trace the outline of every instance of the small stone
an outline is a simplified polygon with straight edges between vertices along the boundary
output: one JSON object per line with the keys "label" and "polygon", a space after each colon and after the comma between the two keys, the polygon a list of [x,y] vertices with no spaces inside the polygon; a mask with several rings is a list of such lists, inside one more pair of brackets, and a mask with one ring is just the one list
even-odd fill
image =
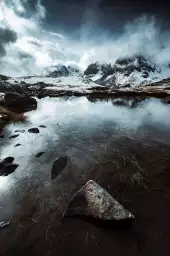
{"label": "small stone", "polygon": [[24,133],[25,132],[24,128],[23,130],[16,130],[15,133]]}
{"label": "small stone", "polygon": [[1,169],[0,174],[2,176],[7,176],[15,171],[19,165],[11,163],[8,164],[3,167],[3,169]]}
{"label": "small stone", "polygon": [[4,167],[6,165],[10,163],[13,163],[14,159],[14,157],[8,157],[6,158],[0,162],[0,169]]}
{"label": "small stone", "polygon": [[36,134],[40,132],[38,128],[32,128],[28,130],[29,133],[33,133]]}
{"label": "small stone", "polygon": [[15,138],[19,136],[19,134],[15,135],[13,135],[8,138],[11,139]]}
{"label": "small stone", "polygon": [[47,126],[43,125],[38,126],[41,128],[47,128]]}
{"label": "small stone", "polygon": [[77,194],[73,197],[68,205],[68,206],[64,215],[67,216],[85,216],[92,217],[99,220],[109,221],[114,220],[114,221],[127,220],[132,220],[134,219],[134,215],[132,214],[127,210],[118,202],[105,190],[99,185],[92,180],[90,180],[81,188]]}
{"label": "small stone", "polygon": [[38,158],[42,156],[45,152],[41,152],[37,154],[36,155],[37,159]]}
{"label": "small stone", "polygon": [[13,147],[17,147],[21,146],[21,144],[17,144]]}
{"label": "small stone", "polygon": [[65,157],[61,157],[55,160],[52,167],[51,174],[51,178],[52,180],[56,178],[60,173],[61,175],[61,173],[66,166],[68,161],[68,157],[66,155]]}
{"label": "small stone", "polygon": [[11,221],[9,220],[5,221],[0,221],[0,228],[3,228],[9,225]]}

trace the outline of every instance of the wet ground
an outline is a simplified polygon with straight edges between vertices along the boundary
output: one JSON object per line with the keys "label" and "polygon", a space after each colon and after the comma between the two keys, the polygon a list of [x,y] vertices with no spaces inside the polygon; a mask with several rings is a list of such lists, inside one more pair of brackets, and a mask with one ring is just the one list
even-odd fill
{"label": "wet ground", "polygon": [[[170,226],[169,222],[170,210],[170,131],[170,118],[169,114],[170,106],[163,104],[158,100],[150,100],[143,102],[136,109],[113,105],[111,100],[107,102],[102,101],[90,102],[85,98],[59,99],[46,98],[39,100],[38,110],[27,113],[29,121],[25,124],[8,125],[3,134],[5,139],[0,139],[0,159],[10,156],[15,157],[15,163],[20,165],[15,172],[6,177],[0,177],[0,221],[11,220],[10,226],[0,229],[0,255],[125,255],[169,255],[169,248]],[[83,219],[72,218],[66,219],[62,217],[71,197],[88,179],[93,179],[106,189],[121,203],[137,217],[130,228],[122,224],[118,227],[110,224],[107,228]],[[68,156],[69,160],[67,167],[55,180],[51,181],[51,169],[55,157]],[[28,129],[38,127],[40,133],[36,134],[29,133]],[[19,134],[17,138],[9,139],[13,134]],[[37,159],[36,154],[42,152],[46,152]],[[14,132],[22,129],[26,132]],[[22,144],[18,147],[13,147],[17,144]]]}

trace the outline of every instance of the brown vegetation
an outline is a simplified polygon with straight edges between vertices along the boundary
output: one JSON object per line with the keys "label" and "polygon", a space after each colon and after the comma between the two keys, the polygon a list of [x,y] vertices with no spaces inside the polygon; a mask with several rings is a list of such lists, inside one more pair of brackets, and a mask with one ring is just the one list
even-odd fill
{"label": "brown vegetation", "polygon": [[3,121],[3,123],[10,123],[21,122],[25,122],[27,118],[26,117],[23,113],[18,114],[11,111],[5,108],[1,107],[0,108],[0,114],[1,118]]}

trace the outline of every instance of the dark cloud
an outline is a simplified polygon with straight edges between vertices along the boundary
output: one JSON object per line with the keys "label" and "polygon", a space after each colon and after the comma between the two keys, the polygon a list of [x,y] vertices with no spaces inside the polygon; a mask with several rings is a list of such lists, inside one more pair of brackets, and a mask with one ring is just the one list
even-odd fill
{"label": "dark cloud", "polygon": [[113,33],[117,32],[119,33],[125,23],[130,22],[135,19],[142,15],[155,16],[158,21],[164,26],[169,28],[170,22],[170,0],[161,0],[163,1],[150,0],[146,1],[142,0],[83,0],[42,0],[42,2],[47,9],[47,20],[46,20],[49,25],[49,27],[62,32],[71,32],[75,33],[78,29],[79,31],[84,24],[84,23],[88,23],[88,26],[95,27],[94,32],[96,31],[96,27],[100,28],[100,30],[104,30]]}
{"label": "dark cloud", "polygon": [[10,43],[15,42],[17,39],[17,34],[15,32],[8,28],[0,27],[0,57],[4,56],[5,54],[5,46]]}

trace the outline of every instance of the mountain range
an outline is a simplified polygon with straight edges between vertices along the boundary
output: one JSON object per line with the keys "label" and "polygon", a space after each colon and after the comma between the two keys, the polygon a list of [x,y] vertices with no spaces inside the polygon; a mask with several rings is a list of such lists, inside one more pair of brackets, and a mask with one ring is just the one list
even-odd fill
{"label": "mountain range", "polygon": [[114,63],[100,63],[98,62],[92,63],[83,71],[81,71],[77,68],[71,66],[61,65],[55,65],[50,67],[44,71],[44,76],[32,76],[12,78],[8,78],[8,84],[19,84],[23,85],[26,84],[33,85],[38,84],[40,85],[41,83],[50,86],[56,86],[61,89],[65,89],[66,90],[70,88],[77,90],[85,89],[91,87],[97,87],[95,86],[106,87],[111,89],[124,88],[132,88],[141,85],[145,85],[154,83],[170,77],[170,65],[160,65],[156,64],[150,59],[140,55],[136,55],[131,57],[126,57],[117,59]]}
{"label": "mountain range", "polygon": [[107,63],[103,64],[96,62],[89,65],[84,72],[81,72],[77,69],[73,68],[69,66],[60,65],[53,67],[53,71],[49,71],[47,76],[52,78],[65,77],[71,77],[76,76],[80,77],[85,81],[90,81],[95,83],[95,84],[117,88],[122,87],[132,87],[138,85],[152,83],[168,77],[168,72],[170,76],[170,70],[169,66],[159,66],[149,59],[144,57],[140,55],[136,55],[132,57],[121,58],[117,59],[115,63]]}

